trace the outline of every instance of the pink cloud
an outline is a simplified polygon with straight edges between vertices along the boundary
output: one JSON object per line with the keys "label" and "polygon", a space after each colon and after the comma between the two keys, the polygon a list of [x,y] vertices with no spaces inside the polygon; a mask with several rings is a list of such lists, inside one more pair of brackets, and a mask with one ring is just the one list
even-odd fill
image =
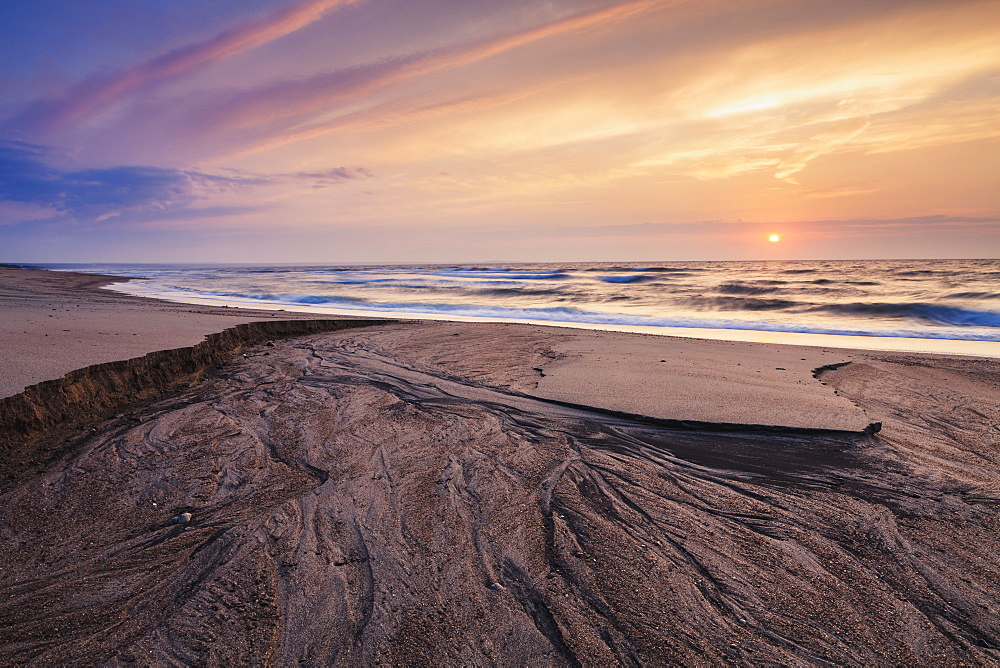
{"label": "pink cloud", "polygon": [[215,97],[208,103],[189,112],[181,125],[206,137],[218,138],[221,133],[241,134],[252,142],[262,139],[265,146],[270,147],[322,134],[340,127],[344,118],[302,128],[316,111],[330,109],[333,105],[358,99],[371,92],[428,73],[467,65],[542,40],[584,30],[600,28],[676,4],[682,4],[681,0],[634,0],[611,7],[581,13],[517,33],[487,38],[471,43],[406,55],[290,81],[281,81],[233,94],[226,98]]}
{"label": "pink cloud", "polygon": [[307,0],[268,17],[248,22],[220,33],[206,40],[176,49],[111,75],[90,78],[80,83],[59,98],[38,102],[11,122],[14,127],[27,130],[32,134],[44,134],[56,131],[112,104],[141,87],[194,70],[207,67],[263,45],[310,25],[335,8],[354,3],[359,0]]}

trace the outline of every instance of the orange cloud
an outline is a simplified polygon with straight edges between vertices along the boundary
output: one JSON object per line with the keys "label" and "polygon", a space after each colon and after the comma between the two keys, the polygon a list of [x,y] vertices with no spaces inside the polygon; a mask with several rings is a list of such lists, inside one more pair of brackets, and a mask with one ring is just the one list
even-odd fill
{"label": "orange cloud", "polygon": [[280,82],[235,95],[227,101],[212,100],[211,110],[199,110],[204,130],[213,132],[265,126],[283,119],[290,119],[287,124],[266,128],[269,138],[241,151],[239,156],[323,135],[344,127],[345,118],[299,126],[296,120],[331,105],[357,99],[362,95],[431,72],[468,65],[538,41],[583,30],[607,26],[676,4],[681,4],[686,0],[635,0],[609,8],[582,13],[522,32],[456,47],[446,48],[384,60],[352,68],[317,75],[304,80]]}

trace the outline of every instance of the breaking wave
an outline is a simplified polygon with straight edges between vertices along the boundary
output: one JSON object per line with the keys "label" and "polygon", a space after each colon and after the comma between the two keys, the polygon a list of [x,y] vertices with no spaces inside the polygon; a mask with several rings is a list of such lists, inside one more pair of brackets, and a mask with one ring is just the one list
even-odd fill
{"label": "breaking wave", "polygon": [[965,326],[1000,328],[1000,313],[988,311],[979,311],[924,303],[906,304],[884,303],[854,303],[852,304],[835,304],[820,306],[815,309],[830,313],[841,314],[873,316],[891,318],[920,320],[935,324],[964,327]]}
{"label": "breaking wave", "polygon": [[45,265],[50,268],[146,278],[141,293],[184,301],[204,299],[250,305],[364,313],[409,313],[442,318],[458,317],[576,323],[598,326],[632,325],[656,327],[686,327],[924,338],[1000,341],[1000,295],[995,278],[1000,275],[1000,260],[899,261],[591,263],[338,266]]}
{"label": "breaking wave", "polygon": [[776,287],[766,287],[745,285],[741,284],[728,283],[720,285],[717,289],[720,293],[743,295],[752,295],[771,294],[780,290]]}
{"label": "breaking wave", "polygon": [[643,283],[656,281],[660,279],[655,276],[648,276],[640,274],[635,275],[617,276],[609,276],[601,277],[601,280],[607,283],[627,284],[634,283]]}

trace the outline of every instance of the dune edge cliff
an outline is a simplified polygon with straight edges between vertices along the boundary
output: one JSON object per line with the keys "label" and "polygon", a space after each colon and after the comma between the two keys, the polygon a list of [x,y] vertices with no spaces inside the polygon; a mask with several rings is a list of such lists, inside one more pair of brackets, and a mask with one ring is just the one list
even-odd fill
{"label": "dune edge cliff", "polygon": [[[157,351],[136,358],[93,365],[72,371],[60,378],[35,384],[16,395],[0,399],[0,479],[10,479],[25,469],[49,459],[68,448],[54,448],[52,438],[63,433],[68,435],[82,426],[153,397],[226,361],[244,347],[260,344],[269,340],[383,324],[391,321],[379,320],[306,320],[264,321],[245,323],[206,336],[204,341],[193,346]],[[43,451],[38,447],[42,440],[49,442]]]}

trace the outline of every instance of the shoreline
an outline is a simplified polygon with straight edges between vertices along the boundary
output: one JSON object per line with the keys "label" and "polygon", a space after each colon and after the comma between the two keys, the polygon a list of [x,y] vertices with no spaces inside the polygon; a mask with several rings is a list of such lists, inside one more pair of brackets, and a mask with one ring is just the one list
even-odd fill
{"label": "shoreline", "polygon": [[389,318],[399,320],[419,320],[445,322],[510,323],[595,331],[625,332],[684,338],[840,348],[854,350],[971,356],[1000,359],[1000,341],[989,341],[942,338],[931,338],[804,332],[762,329],[718,328],[613,324],[600,324],[566,321],[452,315],[406,311],[352,309],[302,304],[261,303],[254,300],[225,297],[193,297],[189,295],[173,295],[146,289],[140,278],[126,278],[117,285],[108,285],[105,289],[125,294],[176,303],[220,307],[274,311],[309,313],[325,317]]}
{"label": "shoreline", "polygon": [[109,284],[122,281],[120,277],[72,272],[63,272],[0,266],[0,334],[5,342],[0,357],[0,398],[14,395],[35,384],[57,379],[72,371],[95,364],[126,360],[150,353],[198,344],[207,336],[238,324],[269,320],[323,319],[313,314],[191,305],[128,295],[104,289]]}

